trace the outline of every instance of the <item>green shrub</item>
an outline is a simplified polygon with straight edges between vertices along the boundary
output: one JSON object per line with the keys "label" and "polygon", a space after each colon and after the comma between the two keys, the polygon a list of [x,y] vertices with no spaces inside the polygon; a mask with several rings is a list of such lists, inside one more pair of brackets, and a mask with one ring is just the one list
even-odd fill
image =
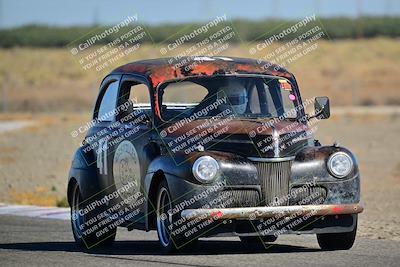
{"label": "green shrub", "polygon": [[58,207],[69,207],[69,205],[68,201],[66,197],[64,197],[62,198],[57,200],[56,205]]}
{"label": "green shrub", "polygon": [[[108,28],[107,26],[95,27],[55,27],[35,25],[30,25],[17,28],[7,29],[0,30],[0,47],[8,48],[18,46],[43,47],[62,47],[82,38],[89,33],[99,33]],[[352,38],[370,38],[379,36],[400,37],[400,17],[372,17],[350,18],[341,17],[339,18],[324,18],[317,21],[318,24],[322,24],[331,39]],[[293,20],[270,20],[259,21],[237,20],[220,24],[216,27],[211,28],[207,34],[217,31],[227,25],[233,26],[238,34],[231,40],[232,42],[247,41],[255,41],[280,32],[284,28],[298,22]],[[154,26],[144,25],[150,37],[145,38],[144,42],[149,42],[162,43],[188,33],[201,26],[201,22],[194,24],[167,24]],[[106,44],[117,37],[115,34],[102,39],[98,44]],[[189,41],[196,42],[203,40],[206,35],[199,35]],[[132,28],[125,27],[118,34],[119,37],[124,31],[128,31]],[[289,35],[284,38],[288,39],[294,37]]]}

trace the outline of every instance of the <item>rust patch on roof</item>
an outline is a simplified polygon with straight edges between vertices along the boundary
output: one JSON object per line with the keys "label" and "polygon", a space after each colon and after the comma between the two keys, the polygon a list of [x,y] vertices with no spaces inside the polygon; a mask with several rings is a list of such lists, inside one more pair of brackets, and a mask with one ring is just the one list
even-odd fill
{"label": "rust patch on roof", "polygon": [[[229,60],[216,57],[214,58],[207,58],[210,60],[196,60],[195,58],[185,57],[187,58],[182,58],[178,61],[171,58],[166,58],[147,60],[129,63],[119,67],[112,71],[112,73],[131,73],[145,75],[151,81],[153,89],[157,88],[158,85],[170,80],[181,79],[193,76],[204,76],[240,74],[263,74],[284,77],[290,79],[294,76],[285,69],[274,64],[263,61],[259,61],[254,59],[232,58],[228,58]],[[184,61],[184,64],[176,64]],[[172,64],[167,63],[172,61]]]}

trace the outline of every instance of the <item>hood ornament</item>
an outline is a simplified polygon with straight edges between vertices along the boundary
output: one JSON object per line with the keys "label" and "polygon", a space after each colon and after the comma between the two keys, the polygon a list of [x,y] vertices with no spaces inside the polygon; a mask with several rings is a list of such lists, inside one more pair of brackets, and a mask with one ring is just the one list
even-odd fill
{"label": "hood ornament", "polygon": [[277,158],[279,157],[279,133],[277,129],[276,129],[274,125],[271,125],[272,131],[272,144],[274,151],[274,157]]}

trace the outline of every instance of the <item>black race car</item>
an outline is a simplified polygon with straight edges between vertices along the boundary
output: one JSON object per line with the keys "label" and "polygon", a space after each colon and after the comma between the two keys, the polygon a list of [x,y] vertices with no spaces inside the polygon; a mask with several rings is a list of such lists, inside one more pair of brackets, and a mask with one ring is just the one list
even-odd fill
{"label": "black race car", "polygon": [[[221,235],[236,235],[244,242],[273,242],[281,234],[316,234],[322,249],[350,249],[355,241],[357,226],[357,214],[363,210],[360,200],[360,176],[356,159],[348,149],[335,145],[322,146],[313,136],[315,123],[330,116],[328,97],[321,97],[302,101],[295,77],[285,69],[270,63],[247,59],[220,57],[189,57],[178,59],[169,58],[139,61],[121,66],[113,71],[102,81],[93,114],[93,120],[81,126],[77,132],[86,134],[82,144],[75,153],[69,175],[68,200],[71,207],[71,221],[73,234],[76,242],[89,248],[100,245],[108,245],[114,241],[118,226],[148,231],[157,230],[161,248],[168,251],[189,247],[201,237]],[[314,104],[314,115],[305,114],[305,105]]]}

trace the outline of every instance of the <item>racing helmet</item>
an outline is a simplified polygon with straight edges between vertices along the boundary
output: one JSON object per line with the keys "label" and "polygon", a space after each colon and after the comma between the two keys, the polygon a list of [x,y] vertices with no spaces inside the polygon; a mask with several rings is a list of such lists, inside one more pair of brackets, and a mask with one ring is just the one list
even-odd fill
{"label": "racing helmet", "polygon": [[239,82],[235,81],[231,82],[228,83],[228,84],[221,87],[220,89],[221,93],[221,97],[227,97],[227,102],[220,106],[224,109],[233,109],[233,111],[237,114],[244,114],[246,110],[248,102],[248,97],[246,88]]}

